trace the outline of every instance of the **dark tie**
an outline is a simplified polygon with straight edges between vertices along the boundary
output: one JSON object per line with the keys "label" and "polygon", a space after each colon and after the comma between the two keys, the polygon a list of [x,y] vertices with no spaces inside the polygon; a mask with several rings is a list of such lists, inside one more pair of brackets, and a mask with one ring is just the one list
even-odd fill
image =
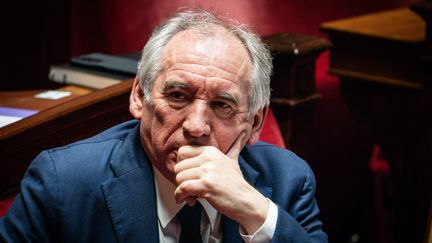
{"label": "dark tie", "polygon": [[200,232],[201,217],[202,207],[198,201],[192,208],[187,204],[178,212],[176,218],[180,222],[181,228],[180,238],[179,243],[202,243],[202,240]]}

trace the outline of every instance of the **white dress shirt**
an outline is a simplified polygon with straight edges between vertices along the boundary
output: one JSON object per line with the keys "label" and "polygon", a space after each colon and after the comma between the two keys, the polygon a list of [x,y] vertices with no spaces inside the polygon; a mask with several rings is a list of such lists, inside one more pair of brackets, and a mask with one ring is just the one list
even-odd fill
{"label": "white dress shirt", "polygon": [[[153,166],[153,169],[155,181],[157,206],[159,243],[178,243],[181,228],[179,223],[175,218],[176,215],[185,204],[186,203],[177,204],[174,197],[174,192],[177,187],[168,180]],[[198,199],[204,209],[203,212],[201,222],[201,235],[204,243],[221,243],[223,235],[221,221],[222,217],[220,213],[204,199]],[[273,236],[276,226],[278,211],[278,207],[269,199],[270,205],[265,222],[258,231],[251,235],[246,235],[240,226],[239,231],[243,240],[247,243],[253,243],[270,242]]]}

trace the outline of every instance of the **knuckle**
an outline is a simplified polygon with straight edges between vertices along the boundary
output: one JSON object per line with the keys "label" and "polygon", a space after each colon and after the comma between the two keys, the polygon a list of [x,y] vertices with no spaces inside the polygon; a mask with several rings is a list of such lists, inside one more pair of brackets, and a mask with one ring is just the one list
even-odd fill
{"label": "knuckle", "polygon": [[217,173],[217,170],[219,165],[218,165],[214,163],[206,163],[201,166],[201,170],[203,174],[203,175],[208,176],[214,174],[212,173]]}
{"label": "knuckle", "polygon": [[214,183],[215,185],[213,178],[213,176],[209,175],[206,176],[202,178],[202,183],[204,186],[206,188],[211,191],[214,189]]}
{"label": "knuckle", "polygon": [[214,160],[214,155],[211,153],[205,153],[203,154],[202,154],[200,158],[202,162],[204,162],[203,164],[207,165],[212,163],[208,163]]}
{"label": "knuckle", "polygon": [[191,186],[190,187],[190,183],[187,182],[189,181],[185,181],[183,182],[179,185],[179,189],[183,192],[187,192],[189,191]]}
{"label": "knuckle", "polygon": [[205,164],[200,167],[202,167],[201,170],[204,175],[205,175],[211,172],[211,168],[210,168],[211,166],[207,164]]}
{"label": "knuckle", "polygon": [[205,149],[205,154],[208,155],[214,156],[217,152],[218,150],[216,147],[212,146],[206,146]]}
{"label": "knuckle", "polygon": [[218,149],[214,146],[208,146],[207,149],[208,151],[213,153]]}

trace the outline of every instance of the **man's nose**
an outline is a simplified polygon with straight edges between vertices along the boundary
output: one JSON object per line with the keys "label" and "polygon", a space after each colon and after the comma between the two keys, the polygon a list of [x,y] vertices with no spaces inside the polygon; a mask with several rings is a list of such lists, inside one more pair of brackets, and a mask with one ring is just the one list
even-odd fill
{"label": "man's nose", "polygon": [[206,136],[210,135],[211,127],[209,123],[210,119],[210,113],[209,107],[206,102],[202,101],[196,101],[193,103],[189,105],[191,106],[187,110],[186,118],[183,124],[184,131],[193,137],[199,137]]}

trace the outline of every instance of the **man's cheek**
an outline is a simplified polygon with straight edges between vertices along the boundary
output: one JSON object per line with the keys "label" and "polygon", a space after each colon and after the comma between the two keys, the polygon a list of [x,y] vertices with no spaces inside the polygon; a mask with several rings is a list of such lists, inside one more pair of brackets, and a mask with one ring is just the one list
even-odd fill
{"label": "man's cheek", "polygon": [[180,123],[183,119],[186,114],[183,110],[179,109],[174,109],[169,106],[170,105],[164,104],[162,104],[156,107],[155,108],[155,117],[158,122],[162,124],[170,125],[174,125]]}

